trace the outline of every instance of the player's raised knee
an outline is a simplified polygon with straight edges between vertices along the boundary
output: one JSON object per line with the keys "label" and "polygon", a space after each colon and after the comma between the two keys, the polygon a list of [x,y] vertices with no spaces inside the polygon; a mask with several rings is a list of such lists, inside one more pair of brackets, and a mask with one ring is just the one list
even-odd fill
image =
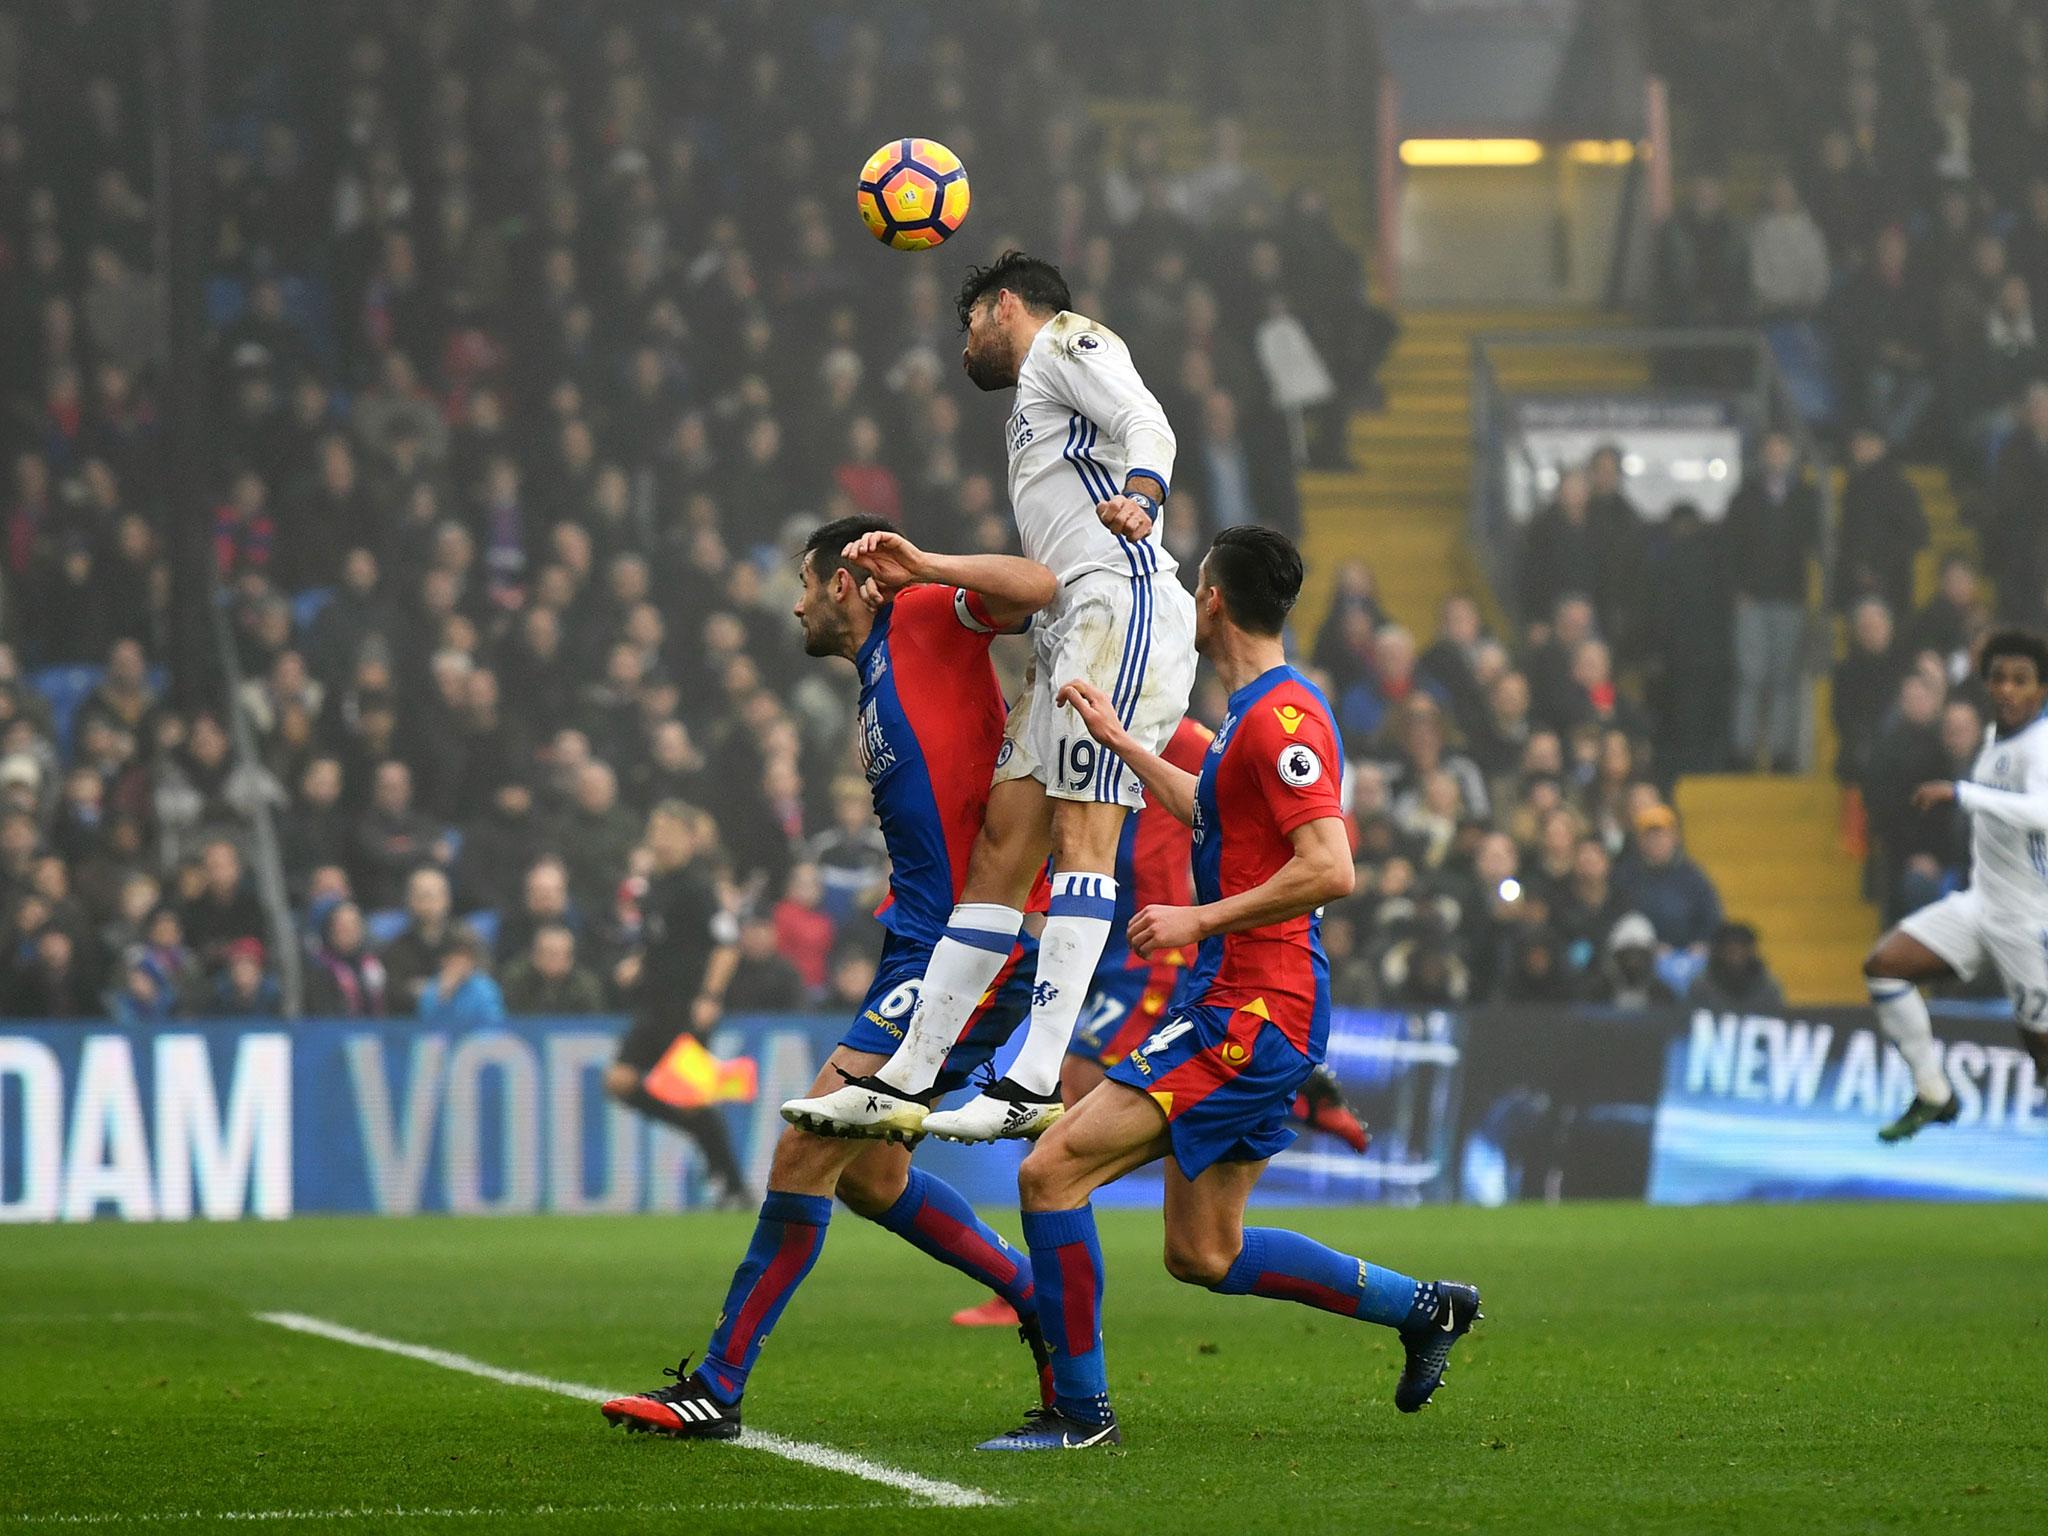
{"label": "player's raised knee", "polygon": [[1234,1247],[1228,1251],[1217,1242],[1201,1237],[1168,1231],[1163,1258],[1166,1270],[1176,1280],[1186,1284],[1212,1288],[1221,1283],[1237,1257]]}
{"label": "player's raised knee", "polygon": [[1074,1182],[1074,1168],[1060,1152],[1057,1144],[1040,1140],[1019,1166],[1018,1185],[1021,1204],[1024,1209],[1038,1211],[1067,1209],[1080,1204],[1080,1199],[1071,1198]]}

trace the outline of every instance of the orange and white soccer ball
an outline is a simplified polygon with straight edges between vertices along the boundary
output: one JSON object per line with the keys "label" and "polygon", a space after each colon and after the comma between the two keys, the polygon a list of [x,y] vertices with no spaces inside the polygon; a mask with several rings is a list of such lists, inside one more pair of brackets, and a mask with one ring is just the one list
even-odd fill
{"label": "orange and white soccer ball", "polygon": [[968,178],[961,160],[944,145],[928,138],[903,138],[887,143],[873,153],[861,170],[856,201],[863,221],[876,238],[899,250],[934,248],[956,232],[967,214],[970,198]]}

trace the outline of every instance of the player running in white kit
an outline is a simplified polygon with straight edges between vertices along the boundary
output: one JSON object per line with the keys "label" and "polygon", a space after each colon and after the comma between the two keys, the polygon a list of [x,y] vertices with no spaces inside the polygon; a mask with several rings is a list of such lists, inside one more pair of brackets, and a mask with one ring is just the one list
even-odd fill
{"label": "player running in white kit", "polygon": [[[966,372],[983,390],[1017,389],[1017,404],[1006,424],[1010,495],[1025,556],[1053,570],[1061,595],[1033,626],[1033,664],[1009,727],[959,905],[933,953],[904,1043],[879,1071],[825,1095],[785,1103],[784,1118],[818,1132],[862,1136],[925,1132],[964,1142],[1037,1135],[1060,1114],[1059,1072],[1116,908],[1115,860],[1123,818],[1142,804],[1141,785],[1056,696],[1069,681],[1086,680],[1107,695],[1127,731],[1150,751],[1161,749],[1185,712],[1194,678],[1193,605],[1163,544],[1160,509],[1170,487],[1176,439],[1117,335],[1069,309],[1068,287],[1051,264],[1011,251],[987,268],[972,268],[958,298]],[[1028,1037],[1009,1073],[958,1110],[929,1112],[930,1090],[942,1062],[1020,931],[1024,904],[1050,850],[1055,876],[1039,956]],[[914,580],[917,552],[895,535],[870,535],[859,556],[883,583]]]}
{"label": "player running in white kit", "polygon": [[1912,804],[1922,812],[1953,801],[1971,818],[1971,885],[1906,916],[1872,951],[1863,968],[1881,1024],[1913,1071],[1916,1096],[1902,1115],[1878,1133],[1887,1143],[1908,1140],[1927,1125],[1953,1123],[1961,1113],[1917,983],[1952,976],[1971,979],[1990,961],[2003,981],[2038,1079],[2048,1081],[2048,719],[2048,641],[2029,633],[2006,630],[1986,640],[1978,665],[1991,699],[1994,721],[1967,780],[1930,782],[1916,789]]}

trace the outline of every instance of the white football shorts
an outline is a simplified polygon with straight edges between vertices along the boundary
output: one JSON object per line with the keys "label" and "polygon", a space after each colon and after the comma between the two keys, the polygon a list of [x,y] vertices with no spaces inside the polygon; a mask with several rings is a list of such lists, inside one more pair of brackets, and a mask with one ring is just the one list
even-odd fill
{"label": "white football shorts", "polygon": [[1906,916],[1897,926],[1936,954],[1966,981],[1974,978],[1988,961],[1995,966],[2012,1001],[2019,1026],[2035,1032],[2048,1031],[2048,913],[2033,924],[1992,912],[1976,887],[1947,896]]}
{"label": "white football shorts", "polygon": [[1143,804],[1142,786],[1118,758],[1093,740],[1072,708],[1054,703],[1060,689],[1077,678],[1092,683],[1106,695],[1129,731],[1147,750],[1159,752],[1187,711],[1196,669],[1193,600],[1174,576],[1154,574],[1131,577],[1095,572],[1080,577],[1062,596],[1062,601],[1033,627],[1033,657],[1020,698],[1012,710],[994,776],[995,783],[1028,777],[1038,779],[1052,798],[1120,804],[1135,811]]}

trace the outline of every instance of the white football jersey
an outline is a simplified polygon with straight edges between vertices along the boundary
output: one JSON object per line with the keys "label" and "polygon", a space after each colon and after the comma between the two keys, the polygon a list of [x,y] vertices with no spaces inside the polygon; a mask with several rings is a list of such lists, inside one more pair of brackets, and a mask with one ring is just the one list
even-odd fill
{"label": "white football jersey", "polygon": [[1060,582],[1062,597],[1075,577],[1098,571],[1124,576],[1175,572],[1176,564],[1163,543],[1164,509],[1144,541],[1123,540],[1101,524],[1095,507],[1121,492],[1128,473],[1143,470],[1170,487],[1176,444],[1164,411],[1138,374],[1125,343],[1112,332],[1086,317],[1063,310],[1038,331],[1019,371],[1016,406],[1006,425],[1009,490],[1024,555],[1049,567]]}
{"label": "white football jersey", "polygon": [[1993,918],[2038,923],[2048,919],[2048,719],[2039,719],[2002,740],[1994,728],[1987,731],[1985,745],[1972,767],[1970,779],[1958,784],[1958,802],[1971,815],[1972,883],[1981,893]]}

